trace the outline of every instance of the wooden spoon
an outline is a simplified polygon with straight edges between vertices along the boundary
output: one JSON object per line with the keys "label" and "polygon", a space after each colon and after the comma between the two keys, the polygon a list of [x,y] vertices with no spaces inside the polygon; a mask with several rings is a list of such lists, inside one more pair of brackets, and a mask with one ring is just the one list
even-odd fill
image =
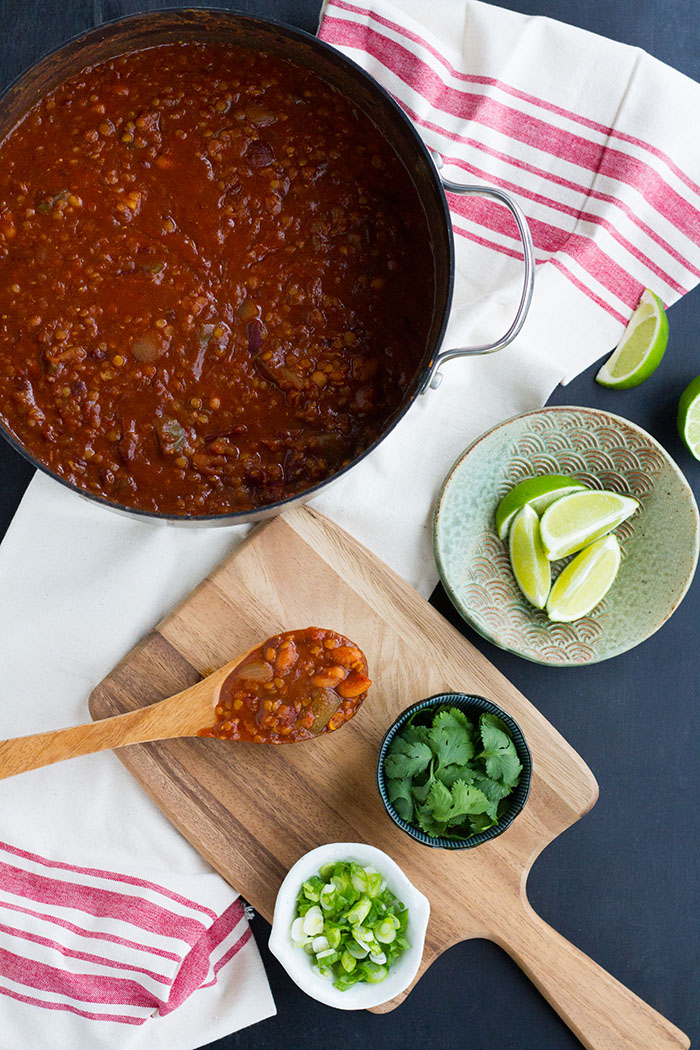
{"label": "wooden spoon", "polygon": [[275,635],[182,692],[146,707],[89,724],[0,741],[0,779],[70,758],[140,742],[192,736],[203,736],[256,743],[293,743],[333,731],[353,717],[366,696],[370,684],[365,657],[353,642],[333,631],[311,627]]}

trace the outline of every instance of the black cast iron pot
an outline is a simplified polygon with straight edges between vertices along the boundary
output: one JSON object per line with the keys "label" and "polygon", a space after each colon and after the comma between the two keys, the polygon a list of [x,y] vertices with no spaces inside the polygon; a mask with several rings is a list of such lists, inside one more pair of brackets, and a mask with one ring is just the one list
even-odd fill
{"label": "black cast iron pot", "polygon": [[[300,30],[273,21],[224,10],[202,9],[175,9],[135,15],[104,24],[77,37],[44,57],[17,79],[0,100],[0,141],[42,96],[86,66],[99,63],[126,52],[178,41],[208,41],[233,44],[276,54],[318,75],[359,106],[383,133],[410,172],[423,203],[432,241],[435,273],[435,298],[425,306],[432,316],[425,351],[399,409],[387,422],[380,437],[352,462],[322,482],[282,501],[237,513],[178,517],[133,509],[86,492],[66,482],[33,457],[0,423],[0,433],[30,462],[83,497],[132,516],[187,524],[236,524],[262,519],[309,499],[365,458],[402,418],[415,398],[440,382],[440,365],[455,357],[491,353],[506,347],[520,331],[529,307],[534,281],[533,247],[526,221],[516,202],[507,194],[495,188],[451,183],[440,176],[441,159],[427,149],[412,123],[388,93],[366,72],[331,46]],[[507,333],[492,343],[477,347],[441,349],[452,300],[454,277],[454,243],[445,191],[462,194],[476,194],[493,198],[508,207],[517,225],[524,251],[523,289],[517,312]]]}

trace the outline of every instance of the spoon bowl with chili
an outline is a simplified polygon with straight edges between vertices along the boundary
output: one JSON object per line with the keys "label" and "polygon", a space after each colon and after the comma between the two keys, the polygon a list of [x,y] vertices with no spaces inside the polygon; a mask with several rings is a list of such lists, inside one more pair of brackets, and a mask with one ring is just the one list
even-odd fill
{"label": "spoon bowl with chili", "polygon": [[328,629],[310,627],[282,632],[262,642],[191,687],[158,703],[96,722],[60,730],[0,741],[0,779],[81,755],[147,741],[193,736],[260,744],[280,744],[302,742],[336,730],[355,715],[371,686],[366,660],[361,650],[345,636]]}

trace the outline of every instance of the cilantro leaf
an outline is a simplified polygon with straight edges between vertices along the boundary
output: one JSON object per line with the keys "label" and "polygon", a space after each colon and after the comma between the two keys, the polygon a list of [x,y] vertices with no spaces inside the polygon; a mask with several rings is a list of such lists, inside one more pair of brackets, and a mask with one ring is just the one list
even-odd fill
{"label": "cilantro leaf", "polygon": [[410,723],[401,731],[401,738],[409,743],[421,742],[428,743],[429,739],[429,727],[427,726]]}
{"label": "cilantro leaf", "polygon": [[425,769],[432,760],[432,751],[428,745],[420,741],[406,742],[401,736],[397,736],[392,742],[387,756],[385,760],[385,767],[388,778],[411,778]]}
{"label": "cilantro leaf", "polygon": [[473,757],[474,749],[468,730],[461,724],[447,725],[437,724],[430,729],[429,738],[430,745],[438,760],[441,767],[453,764],[464,765]]}
{"label": "cilantro leaf", "polygon": [[513,742],[508,734],[504,725],[496,716],[487,713],[482,715],[480,719],[480,730],[484,749],[480,757],[485,759],[486,772],[490,778],[501,781],[510,788],[515,787],[518,782],[522,768]]}
{"label": "cilantro leaf", "polygon": [[469,823],[473,834],[477,834],[490,828],[497,822],[485,813],[483,814],[477,814],[469,817]]}
{"label": "cilantro leaf", "polygon": [[457,708],[453,707],[446,707],[438,711],[433,720],[433,726],[437,725],[446,728],[464,728],[471,734],[474,728],[464,712]]}
{"label": "cilantro leaf", "polygon": [[437,774],[446,787],[451,788],[455,781],[460,779],[467,783],[471,783],[477,774],[475,770],[468,765],[453,764],[440,768]]}
{"label": "cilantro leaf", "polygon": [[498,809],[500,802],[510,794],[511,788],[496,780],[482,773],[476,773],[474,780],[474,784],[484,795],[488,801],[489,805],[486,811],[495,821],[498,815]]}
{"label": "cilantro leaf", "polygon": [[411,792],[413,797],[417,803],[422,804],[426,802],[429,792],[433,782],[433,778],[429,777],[424,784],[418,784],[414,781],[411,788]]}
{"label": "cilantro leaf", "polygon": [[479,727],[484,749],[494,750],[505,747],[512,742],[504,724],[497,716],[487,712],[482,714],[479,721]]}
{"label": "cilantro leaf", "polygon": [[445,823],[439,822],[434,818],[432,810],[428,807],[422,807],[416,810],[419,828],[426,834],[432,837],[438,837],[442,836],[445,830]]}
{"label": "cilantro leaf", "polygon": [[393,807],[398,815],[406,822],[410,822],[413,812],[413,801],[411,795],[411,783],[409,779],[387,778],[387,795]]}
{"label": "cilantro leaf", "polygon": [[451,803],[448,819],[451,824],[462,823],[466,815],[478,814],[486,812],[491,804],[483,792],[473,785],[467,785],[464,781],[458,780],[453,785],[451,791]]}
{"label": "cilantro leaf", "polygon": [[451,791],[442,784],[438,779],[434,778],[432,781],[426,805],[431,807],[435,820],[445,824],[450,816],[453,801]]}

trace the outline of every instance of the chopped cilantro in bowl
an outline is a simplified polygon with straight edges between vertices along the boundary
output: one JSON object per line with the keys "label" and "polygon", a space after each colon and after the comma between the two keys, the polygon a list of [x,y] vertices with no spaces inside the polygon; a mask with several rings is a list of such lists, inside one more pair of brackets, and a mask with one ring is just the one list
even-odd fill
{"label": "chopped cilantro in bowl", "polygon": [[531,756],[519,726],[507,713],[485,698],[466,694],[446,693],[424,700],[407,709],[389,729],[382,743],[377,766],[377,781],[381,797],[389,814],[402,829],[422,843],[448,849],[470,848],[489,840],[504,831],[523,807],[528,796],[531,770]]}

